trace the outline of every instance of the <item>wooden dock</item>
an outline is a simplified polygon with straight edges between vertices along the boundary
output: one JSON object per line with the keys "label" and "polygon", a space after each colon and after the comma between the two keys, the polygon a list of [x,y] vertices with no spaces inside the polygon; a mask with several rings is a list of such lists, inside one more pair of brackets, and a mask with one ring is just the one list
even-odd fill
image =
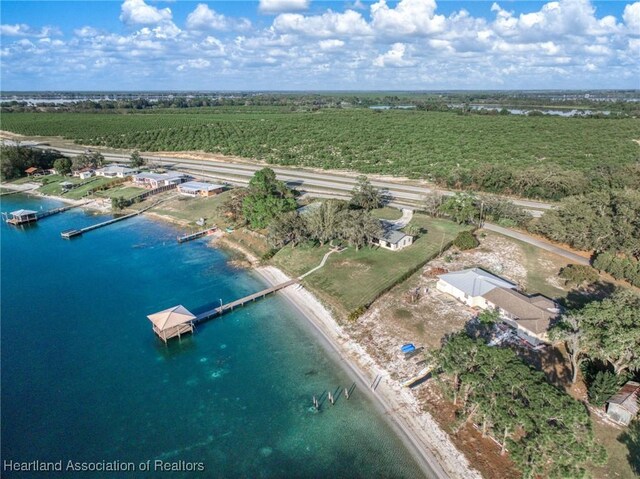
{"label": "wooden dock", "polygon": [[296,278],[274,286],[223,305],[221,306],[197,315],[193,323],[197,324],[214,317],[219,316],[227,312],[232,311],[235,307],[244,306],[246,303],[255,301],[263,298],[269,295],[294,284],[298,283],[299,279]]}
{"label": "wooden dock", "polygon": [[[41,219],[79,207],[84,206],[87,202],[56,208],[49,210],[43,211],[20,210],[10,213],[2,213],[2,217],[6,223],[18,226],[21,225],[36,222]],[[9,215],[14,215],[17,213],[25,213],[22,215],[17,217],[9,218]]]}
{"label": "wooden dock", "polygon": [[177,239],[178,243],[182,243],[197,239],[209,234],[217,229],[215,225],[211,227],[194,233],[178,237]]}
{"label": "wooden dock", "polygon": [[100,223],[83,228],[79,229],[72,229],[66,230],[61,232],[61,237],[65,239],[69,239],[75,237],[80,236],[87,232],[110,225],[139,215],[155,206],[161,202],[157,202],[153,204],[133,213],[114,218]]}

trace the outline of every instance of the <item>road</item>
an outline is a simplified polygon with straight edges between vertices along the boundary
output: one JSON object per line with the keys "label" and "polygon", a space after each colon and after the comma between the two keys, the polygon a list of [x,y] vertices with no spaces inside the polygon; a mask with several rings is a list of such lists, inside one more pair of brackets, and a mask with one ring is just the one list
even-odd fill
{"label": "road", "polygon": [[[144,154],[144,158],[153,163],[163,166],[195,174],[242,184],[246,184],[256,171],[264,166],[244,163],[226,162],[218,160],[199,160],[170,157],[163,157]],[[350,192],[356,184],[356,176],[352,174],[337,172],[326,173],[297,168],[285,167],[270,165],[276,174],[277,178],[286,182],[289,186],[305,190],[318,190],[338,192]],[[403,202],[416,206],[427,195],[434,192],[438,192],[444,195],[451,196],[456,192],[421,186],[409,185],[390,179],[381,180],[373,178],[372,185],[387,192],[392,201]],[[553,208],[553,204],[529,200],[508,198],[514,203],[525,208],[535,216],[540,216],[545,210]],[[129,155],[113,153],[102,153],[108,162],[129,162]],[[44,145],[35,145],[34,147],[43,149],[47,148],[54,149],[68,156],[73,156],[83,153],[83,149],[52,148]]]}
{"label": "road", "polygon": [[490,223],[484,223],[482,227],[485,229],[519,240],[569,259],[573,263],[588,265],[590,264],[588,259],[572,252],[525,234],[518,232]]}
{"label": "road", "polygon": [[[311,196],[319,197],[349,199],[351,191],[356,183],[356,176],[338,172],[322,173],[296,168],[271,166],[279,179]],[[144,154],[144,158],[153,163],[199,176],[227,182],[238,185],[246,185],[255,172],[264,166],[243,163],[225,162],[217,160],[197,160],[157,156]],[[402,209],[414,209],[420,202],[424,196],[435,191],[450,196],[456,193],[452,191],[438,190],[428,187],[408,185],[389,179],[383,180],[371,180],[372,184],[388,193],[390,200],[389,205]],[[527,243],[562,256],[577,264],[590,264],[587,259],[572,252],[522,233],[518,232],[489,223],[484,223],[484,228]],[[553,204],[536,201],[509,198],[513,203],[525,208],[535,216],[539,216],[546,210],[553,208]],[[128,162],[130,156],[126,154],[102,153],[108,162]],[[33,147],[54,149],[68,156],[74,156],[85,152],[80,149],[52,148],[44,145],[32,145]]]}

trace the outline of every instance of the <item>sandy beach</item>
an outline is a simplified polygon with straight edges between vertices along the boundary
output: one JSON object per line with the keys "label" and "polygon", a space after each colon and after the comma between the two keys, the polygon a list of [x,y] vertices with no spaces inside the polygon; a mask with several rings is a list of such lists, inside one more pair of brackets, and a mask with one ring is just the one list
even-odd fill
{"label": "sandy beach", "polygon": [[[308,319],[319,340],[328,351],[335,354],[339,361],[353,376],[358,388],[370,397],[417,460],[428,478],[481,479],[481,475],[471,468],[466,458],[458,451],[445,432],[441,430],[430,414],[421,411],[415,398],[409,389],[405,388],[398,382],[391,379],[387,371],[374,361],[366,351],[346,334],[323,305],[308,291],[300,285],[293,285],[279,292],[290,304]],[[277,268],[271,266],[257,267],[254,271],[270,285],[278,284],[291,279]],[[371,385],[377,377],[383,378],[374,390]]]}

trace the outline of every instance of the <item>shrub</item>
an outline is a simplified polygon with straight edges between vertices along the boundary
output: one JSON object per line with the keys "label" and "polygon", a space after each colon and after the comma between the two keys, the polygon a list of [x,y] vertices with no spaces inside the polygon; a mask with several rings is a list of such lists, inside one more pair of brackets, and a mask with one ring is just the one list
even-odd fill
{"label": "shrub", "polygon": [[585,283],[592,283],[598,280],[598,274],[597,270],[590,266],[584,265],[570,264],[560,270],[559,276],[565,280],[566,284],[570,284],[581,285]]}
{"label": "shrub", "polygon": [[479,242],[475,236],[469,231],[463,231],[458,234],[458,236],[454,239],[453,244],[461,250],[467,250],[472,249],[478,246]]}
{"label": "shrub", "polygon": [[604,406],[604,405],[608,398],[615,394],[620,386],[620,380],[613,372],[607,371],[598,371],[588,389],[589,402],[593,405],[599,407]]}
{"label": "shrub", "polygon": [[348,316],[348,320],[352,322],[355,321],[361,316],[365,313],[367,307],[361,306],[350,312]]}

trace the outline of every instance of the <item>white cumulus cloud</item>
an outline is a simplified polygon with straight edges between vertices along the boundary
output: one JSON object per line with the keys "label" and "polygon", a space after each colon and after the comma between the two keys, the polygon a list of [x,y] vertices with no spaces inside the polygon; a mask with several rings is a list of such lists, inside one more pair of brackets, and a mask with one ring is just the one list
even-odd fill
{"label": "white cumulus cloud", "polygon": [[329,10],[321,15],[307,16],[288,13],[279,15],[274,19],[273,26],[274,30],[281,33],[295,33],[313,37],[319,37],[342,36],[354,37],[368,35],[372,33],[371,28],[361,14],[352,10],[347,10],[343,13],[334,12]]}
{"label": "white cumulus cloud", "polygon": [[309,6],[311,0],[259,0],[259,8],[260,12],[268,14],[306,10]]}
{"label": "white cumulus cloud", "polygon": [[168,8],[161,9],[147,4],[142,0],[125,0],[121,6],[120,20],[126,24],[133,25],[133,24],[152,25],[171,20],[172,18],[172,11]]}
{"label": "white cumulus cloud", "polygon": [[207,31],[208,30],[221,30],[221,31],[234,29],[237,30],[247,29],[251,27],[249,20],[242,18],[237,19],[226,16],[215,11],[205,4],[198,4],[195,10],[188,15],[186,25],[189,30]]}
{"label": "white cumulus cloud", "polygon": [[640,2],[635,2],[635,3],[626,5],[624,9],[623,15],[623,19],[625,23],[630,30],[632,34],[640,36]]}
{"label": "white cumulus cloud", "polygon": [[403,43],[396,43],[391,46],[389,51],[376,57],[373,62],[373,65],[379,67],[409,67],[415,65],[415,61],[405,58],[405,54],[407,50],[407,46]]}
{"label": "white cumulus cloud", "polygon": [[370,6],[373,29],[392,35],[427,35],[443,31],[446,23],[444,15],[436,15],[435,11],[437,7],[435,0],[401,0],[395,8],[391,8],[387,5],[386,0],[380,0]]}

